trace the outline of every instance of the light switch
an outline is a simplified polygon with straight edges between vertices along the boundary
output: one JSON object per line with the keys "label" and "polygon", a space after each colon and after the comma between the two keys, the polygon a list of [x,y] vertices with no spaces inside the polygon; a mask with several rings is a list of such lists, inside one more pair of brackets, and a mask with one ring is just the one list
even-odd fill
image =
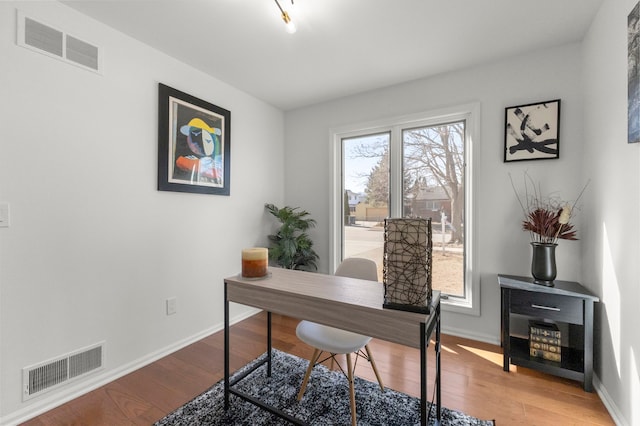
{"label": "light switch", "polygon": [[9,219],[9,204],[0,204],[0,227],[9,227],[10,222]]}
{"label": "light switch", "polygon": [[175,297],[171,298],[166,299],[166,313],[167,315],[171,315],[176,314],[177,310],[177,301]]}

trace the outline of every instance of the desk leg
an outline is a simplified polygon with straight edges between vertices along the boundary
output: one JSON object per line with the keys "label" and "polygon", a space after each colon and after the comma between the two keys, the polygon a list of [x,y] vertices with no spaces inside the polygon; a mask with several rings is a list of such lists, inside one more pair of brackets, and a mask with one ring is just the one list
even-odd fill
{"label": "desk leg", "polygon": [[441,425],[441,323],[440,318],[441,320],[440,304],[438,304],[436,310],[437,319],[436,320],[436,340],[435,344],[436,360],[436,406],[437,414],[436,412],[437,425]]}
{"label": "desk leg", "polygon": [[268,311],[267,316],[267,373],[267,377],[271,377],[272,369],[272,315],[271,311]]}
{"label": "desk leg", "polygon": [[224,408],[226,411],[229,407],[229,302],[227,296],[227,284],[225,280],[224,287]]}
{"label": "desk leg", "polygon": [[428,411],[427,402],[427,362],[426,358],[427,354],[426,351],[427,345],[426,326],[424,322],[420,322],[420,327],[420,396],[421,394],[420,404],[421,426],[427,426],[427,409]]}
{"label": "desk leg", "polygon": [[[420,339],[420,364],[421,398],[420,402],[421,418],[421,426],[427,426],[428,414],[431,408],[428,404],[427,385],[427,346],[429,337],[427,334],[426,324],[421,322],[420,327],[421,336]],[[435,390],[436,412],[436,417],[434,425],[441,425],[441,333],[440,310],[440,305],[437,305],[435,314],[436,316],[435,341],[434,349],[436,358],[435,362],[436,388]]]}

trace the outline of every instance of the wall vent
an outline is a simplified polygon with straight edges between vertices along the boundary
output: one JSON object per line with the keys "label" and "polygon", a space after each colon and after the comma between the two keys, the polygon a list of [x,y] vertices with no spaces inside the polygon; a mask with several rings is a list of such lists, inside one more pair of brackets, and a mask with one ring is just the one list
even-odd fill
{"label": "wall vent", "polygon": [[104,341],[98,344],[58,357],[55,359],[27,367],[23,368],[23,400],[27,400],[71,381],[82,377],[89,373],[103,368],[104,354]]}
{"label": "wall vent", "polygon": [[30,46],[60,57],[63,57],[63,39],[64,35],[62,32],[47,26],[29,18],[25,17],[24,20],[24,43]]}
{"label": "wall vent", "polygon": [[22,12],[17,10],[17,44],[21,46],[92,71],[101,72],[101,57],[100,50],[97,46],[70,35],[60,30],[27,16]]}
{"label": "wall vent", "polygon": [[98,71],[98,48],[88,43],[68,35],[66,36],[66,56],[68,60],[92,69]]}

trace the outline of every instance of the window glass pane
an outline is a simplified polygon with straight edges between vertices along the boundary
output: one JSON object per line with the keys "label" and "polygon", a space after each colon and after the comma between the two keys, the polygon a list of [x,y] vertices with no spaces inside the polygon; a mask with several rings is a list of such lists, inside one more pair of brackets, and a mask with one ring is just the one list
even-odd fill
{"label": "window glass pane", "polygon": [[403,217],[432,218],[433,240],[433,266],[432,277],[433,289],[452,296],[465,297],[464,272],[464,158],[465,121],[402,130],[403,154]]}
{"label": "window glass pane", "polygon": [[374,260],[378,266],[378,277],[382,282],[382,271],[384,219],[389,216],[389,147],[390,135],[386,133],[342,139],[343,153],[343,169],[342,236],[343,241],[342,259],[350,257],[361,257]]}

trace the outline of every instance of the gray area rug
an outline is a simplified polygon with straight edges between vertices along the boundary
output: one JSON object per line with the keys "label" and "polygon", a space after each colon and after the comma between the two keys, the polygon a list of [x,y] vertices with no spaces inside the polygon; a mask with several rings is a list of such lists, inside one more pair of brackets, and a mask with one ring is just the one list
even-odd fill
{"label": "gray area rug", "polygon": [[[296,397],[308,364],[306,360],[275,350],[272,359],[272,378],[266,376],[266,364],[260,367],[236,384],[235,388],[258,398],[311,425],[350,425],[350,417],[348,385],[346,377],[339,371],[331,371],[322,365],[316,366],[313,371],[303,399],[298,402]],[[224,386],[221,380],[211,388],[158,422],[154,426],[203,425],[209,426],[224,425],[288,425],[291,424],[234,395],[230,395],[230,409],[224,412]],[[356,377],[355,382],[357,420],[359,425],[418,425],[420,421],[419,409],[420,399],[388,389],[381,391],[378,384]],[[472,425],[487,426],[494,425],[494,421],[483,421],[453,410],[442,408],[442,425]],[[240,374],[265,357],[264,355],[234,374]],[[430,426],[435,422],[435,405],[431,410],[429,418]]]}

